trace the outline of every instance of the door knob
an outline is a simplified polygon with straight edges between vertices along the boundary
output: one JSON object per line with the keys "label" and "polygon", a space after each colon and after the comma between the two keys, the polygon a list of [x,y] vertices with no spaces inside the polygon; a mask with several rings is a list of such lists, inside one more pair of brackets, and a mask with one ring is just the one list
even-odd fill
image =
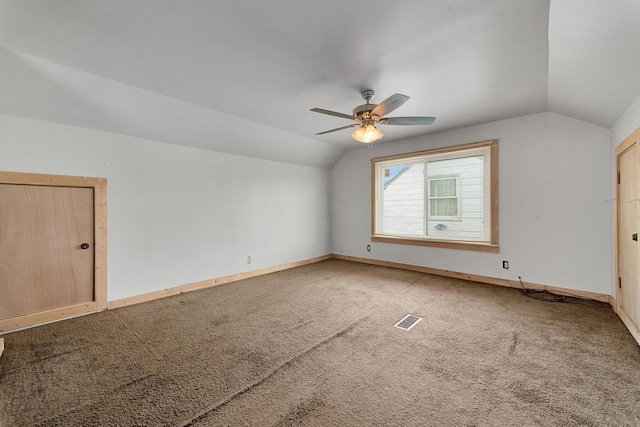
{"label": "door knob", "polygon": [[81,249],[85,250],[89,248],[90,247],[89,243],[82,243],[80,246]]}

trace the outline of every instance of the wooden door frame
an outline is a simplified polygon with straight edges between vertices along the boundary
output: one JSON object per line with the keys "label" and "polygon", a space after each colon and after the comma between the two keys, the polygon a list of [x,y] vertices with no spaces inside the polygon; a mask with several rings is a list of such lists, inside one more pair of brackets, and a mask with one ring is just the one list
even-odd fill
{"label": "wooden door frame", "polygon": [[11,184],[41,186],[93,188],[94,214],[94,300],[90,302],[52,310],[17,317],[8,319],[0,320],[0,334],[8,331],[106,309],[107,305],[107,184],[106,178],[100,178],[15,172],[0,172],[0,184]]}
{"label": "wooden door frame", "polygon": [[[635,339],[640,345],[640,329],[636,326],[628,315],[620,308],[620,290],[619,281],[621,276],[620,267],[620,249],[618,220],[619,212],[619,182],[620,164],[619,160],[620,156],[635,144],[637,144],[637,149],[640,149],[640,127],[633,132],[622,142],[617,146],[615,152],[616,172],[614,178],[615,192],[614,215],[614,228],[615,266],[616,270],[615,283],[615,303],[613,307],[616,312]],[[640,181],[640,167],[638,167],[637,174],[637,179]],[[637,182],[635,187],[640,190],[640,182]],[[640,286],[640,283],[636,285]]]}

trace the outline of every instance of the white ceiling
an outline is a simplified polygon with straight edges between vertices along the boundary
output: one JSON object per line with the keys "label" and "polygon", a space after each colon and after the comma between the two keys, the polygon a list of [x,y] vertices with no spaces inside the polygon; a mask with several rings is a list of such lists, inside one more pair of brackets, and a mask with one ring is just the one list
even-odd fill
{"label": "white ceiling", "polygon": [[438,116],[435,125],[410,127],[385,126],[383,142],[550,110],[609,128],[640,93],[640,0],[458,0],[340,1],[272,0],[268,1],[154,0],[0,0],[0,112],[234,154],[329,168],[345,151],[362,146],[351,138],[348,130],[316,137],[314,133],[349,124],[347,120],[309,112],[313,106],[348,113],[361,102],[360,90],[373,87],[378,102],[398,91],[412,98],[391,115]]}

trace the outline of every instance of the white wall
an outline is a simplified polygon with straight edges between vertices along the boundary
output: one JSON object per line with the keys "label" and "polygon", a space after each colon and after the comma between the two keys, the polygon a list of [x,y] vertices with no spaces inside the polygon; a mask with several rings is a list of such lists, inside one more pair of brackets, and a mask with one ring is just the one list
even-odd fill
{"label": "white wall", "polygon": [[[108,234],[109,276],[108,299],[112,300],[184,284],[315,257],[329,253],[329,207],[330,171],[326,169],[281,163],[201,150],[109,133],[0,114],[0,170],[39,173],[102,177],[108,179]],[[247,255],[252,257],[252,264],[247,266]]]}
{"label": "white wall", "polygon": [[[331,178],[332,216],[332,252],[342,254],[515,280],[521,275],[524,281],[609,294],[613,294],[612,229],[612,199],[609,130],[553,113],[542,113],[423,137],[377,145],[370,149],[364,148],[350,151],[333,167]],[[370,159],[374,157],[483,140],[499,138],[499,210],[500,253],[482,253],[471,251],[370,242]],[[509,260],[511,269],[502,269],[502,260]],[[371,252],[366,251],[367,244],[371,244]]]}
{"label": "white wall", "polygon": [[620,118],[616,122],[610,131],[611,145],[613,149],[639,127],[640,127],[640,95],[635,100]]}

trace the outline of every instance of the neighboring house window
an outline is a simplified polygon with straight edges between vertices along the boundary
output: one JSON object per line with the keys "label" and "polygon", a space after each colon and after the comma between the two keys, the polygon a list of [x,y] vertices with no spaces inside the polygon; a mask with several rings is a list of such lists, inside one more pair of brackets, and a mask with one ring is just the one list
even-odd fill
{"label": "neighboring house window", "polygon": [[372,241],[433,246],[498,252],[498,139],[482,142],[372,159],[372,195],[373,199],[372,220]]}
{"label": "neighboring house window", "polygon": [[428,215],[428,219],[456,220],[460,218],[460,197],[459,180],[457,176],[452,177],[428,177],[428,200],[429,198]]}

